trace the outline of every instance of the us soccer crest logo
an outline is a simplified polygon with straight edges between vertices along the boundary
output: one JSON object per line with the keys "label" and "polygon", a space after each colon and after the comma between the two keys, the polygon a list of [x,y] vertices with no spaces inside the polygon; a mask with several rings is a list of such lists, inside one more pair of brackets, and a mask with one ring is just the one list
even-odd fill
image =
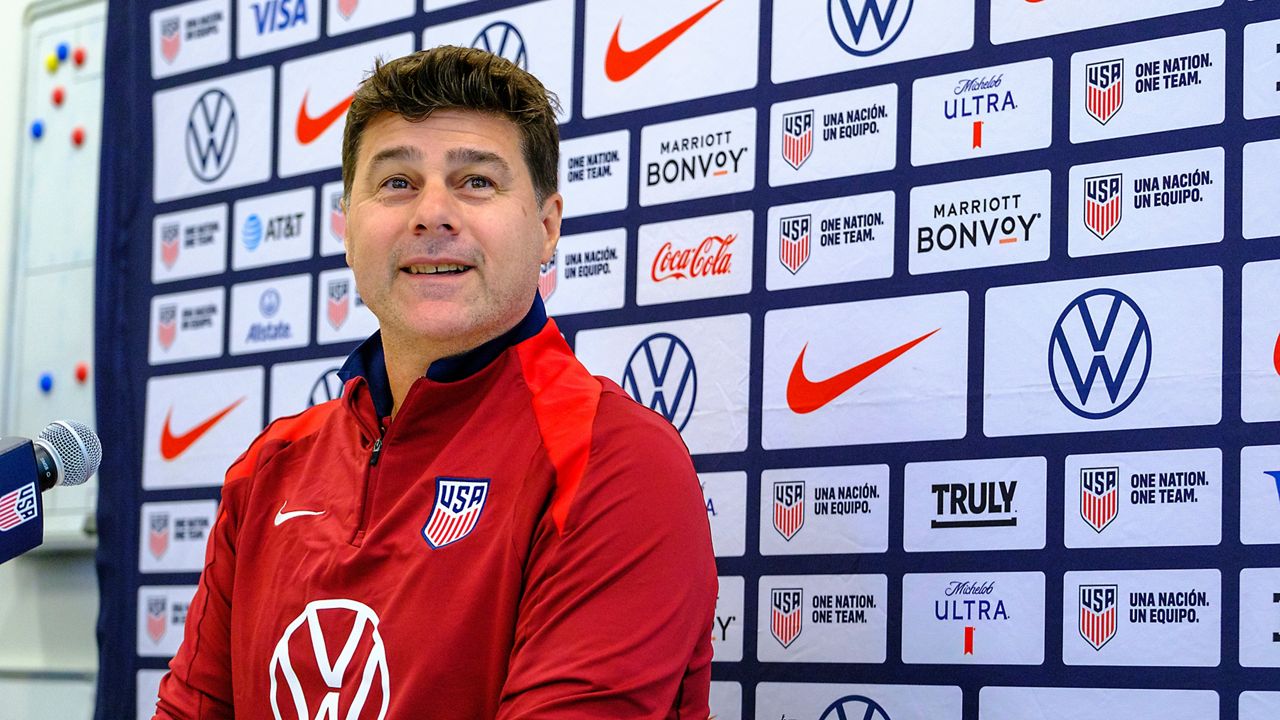
{"label": "us soccer crest logo", "polygon": [[1123,103],[1124,67],[1124,59],[1118,59],[1089,64],[1085,65],[1085,107],[1087,114],[1101,124],[1105,125],[1120,109]]}
{"label": "us soccer crest logo", "polygon": [[163,596],[151,596],[146,599],[146,633],[153,643],[158,643],[163,639],[167,629],[167,611],[168,607],[167,598]]}
{"label": "us soccer crest logo", "polygon": [[0,497],[0,532],[7,532],[37,517],[38,511],[36,484],[32,482],[11,491]]}
{"label": "us soccer crest logo", "polygon": [[794,169],[798,170],[810,156],[813,148],[814,111],[810,110],[794,113],[784,114],[782,121],[782,154],[785,161]]}
{"label": "us soccer crest logo", "polygon": [[773,484],[773,522],[775,530],[786,540],[790,541],[804,525],[804,504],[805,486],[803,481],[780,481]]}
{"label": "us soccer crest logo", "polygon": [[344,20],[349,20],[357,8],[359,0],[338,0],[338,11]]}
{"label": "us soccer crest logo", "polygon": [[328,297],[327,310],[327,319],[331,327],[335,330],[339,329],[345,322],[348,316],[350,307],[350,280],[340,279],[329,280],[327,293]]}
{"label": "us soccer crest logo", "polygon": [[476,526],[486,503],[489,489],[489,479],[478,479],[437,477],[435,502],[430,516],[422,528],[422,536],[433,549],[439,549],[461,540],[471,533]]}
{"label": "us soccer crest logo", "polygon": [[558,250],[556,250],[548,262],[540,265],[538,285],[541,296],[544,302],[549,299],[556,289],[558,273],[557,269],[558,259]]}
{"label": "us soccer crest logo", "polygon": [[789,647],[801,633],[803,621],[803,590],[799,588],[776,588],[771,590],[771,633],[783,648]]}
{"label": "us soccer crest logo", "polygon": [[1101,533],[1116,517],[1118,512],[1119,484],[1119,470],[1115,466],[1101,468],[1082,468],[1080,476],[1080,511],[1082,519],[1097,532]]}
{"label": "us soccer crest logo", "polygon": [[174,16],[160,20],[160,31],[161,35],[160,42],[161,53],[166,62],[172,63],[178,54],[181,45],[180,22],[180,17]]}
{"label": "us soccer crest logo", "polygon": [[1117,625],[1118,585],[1080,585],[1079,590],[1080,610],[1079,633],[1095,650],[1099,650],[1115,636]]}
{"label": "us soccer crest logo", "polygon": [[170,519],[168,513],[157,513],[151,515],[149,521],[148,546],[150,552],[157,560],[163,557],[169,547],[170,539]]}
{"label": "us soccer crest logo", "polygon": [[164,350],[168,350],[174,342],[176,338],[177,326],[176,320],[177,308],[177,304],[168,304],[160,307],[157,328],[157,338],[161,346]]}
{"label": "us soccer crest logo", "polygon": [[1104,240],[1118,225],[1122,217],[1123,176],[1118,174],[1086,178],[1084,182],[1084,221],[1087,229],[1100,240]]}
{"label": "us soccer crest logo", "polygon": [[779,259],[782,265],[793,275],[798,272],[807,261],[810,255],[811,215],[785,217],[780,220],[779,241]]}
{"label": "us soccer crest logo", "polygon": [[180,225],[177,223],[169,223],[161,226],[161,259],[166,268],[172,269],[178,258],[180,247]]}
{"label": "us soccer crest logo", "polygon": [[343,192],[339,190],[330,194],[329,201],[329,230],[333,238],[339,242],[344,242],[345,239],[346,227],[345,215],[342,204]]}

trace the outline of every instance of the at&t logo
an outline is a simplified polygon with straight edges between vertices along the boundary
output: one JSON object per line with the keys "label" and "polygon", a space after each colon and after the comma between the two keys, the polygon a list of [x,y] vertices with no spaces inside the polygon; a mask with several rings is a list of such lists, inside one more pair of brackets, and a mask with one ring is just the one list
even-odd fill
{"label": "at&t logo", "polygon": [[643,340],[629,358],[622,379],[622,387],[637,401],[662,415],[680,431],[684,429],[692,415],[697,393],[697,375],[693,357],[687,346],[677,337],[668,333],[656,333]]}
{"label": "at&t logo", "polygon": [[[384,720],[389,705],[390,687],[385,646],[378,630],[379,619],[375,612],[364,604],[349,599],[330,599],[311,602],[285,630],[275,648],[270,665],[271,686],[270,701],[275,720],[311,720],[315,718],[344,718],[348,720]],[[353,664],[362,665],[362,669],[349,669]]]}
{"label": "at&t logo", "polygon": [[827,16],[832,35],[842,49],[855,56],[869,56],[879,53],[893,43],[904,29],[913,7],[913,0],[828,0]]}
{"label": "at&t logo", "polygon": [[[1125,294],[1112,289],[1096,289],[1079,296],[1063,311],[1052,332],[1048,357],[1049,375],[1055,392],[1065,407],[1078,416],[1091,420],[1104,419],[1118,414],[1131,404],[1141,390],[1149,373],[1152,356],[1151,332],[1145,316],[1137,304]],[[1100,379],[1104,393],[1094,392]]]}
{"label": "at&t logo", "polygon": [[206,91],[198,98],[190,113],[186,129],[185,146],[188,163],[193,174],[203,182],[213,182],[222,176],[230,165],[235,151],[238,134],[238,121],[235,106],[230,96],[217,88]]}

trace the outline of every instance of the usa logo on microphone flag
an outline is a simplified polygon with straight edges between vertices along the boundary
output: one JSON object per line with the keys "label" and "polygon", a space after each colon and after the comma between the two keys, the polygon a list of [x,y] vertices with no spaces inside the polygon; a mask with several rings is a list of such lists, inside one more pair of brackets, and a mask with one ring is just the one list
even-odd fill
{"label": "usa logo on microphone flag", "polygon": [[38,509],[36,501],[36,487],[34,481],[11,491],[0,497],[0,532],[8,531],[35,518],[38,514]]}
{"label": "usa logo on microphone flag", "polygon": [[489,479],[476,479],[437,477],[435,502],[431,514],[422,529],[422,536],[432,548],[439,549],[463,539],[472,532],[481,516],[489,493]]}

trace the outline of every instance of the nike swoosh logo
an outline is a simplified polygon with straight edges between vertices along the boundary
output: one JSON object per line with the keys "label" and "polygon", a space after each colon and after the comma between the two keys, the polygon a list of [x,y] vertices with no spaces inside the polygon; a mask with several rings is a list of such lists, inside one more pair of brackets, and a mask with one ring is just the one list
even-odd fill
{"label": "nike swoosh logo", "polygon": [[353,101],[354,93],[320,115],[313,117],[308,114],[307,108],[308,90],[304,94],[297,116],[295,132],[298,142],[303,145],[313,142],[338,120],[348,109]]}
{"label": "nike swoosh logo", "polygon": [[1273,361],[1276,372],[1280,375],[1280,334],[1277,338],[1273,354]]}
{"label": "nike swoosh logo", "polygon": [[619,32],[623,20],[619,20],[609,44],[605,57],[605,74],[611,81],[618,82],[625,80],[638,71],[720,4],[724,0],[716,0],[707,7],[643,45],[633,50],[623,50],[619,44]]}
{"label": "nike swoosh logo", "polygon": [[160,441],[160,453],[163,459],[171,461],[182,455],[185,451],[246,399],[243,397],[186,432],[178,435],[173,434],[171,427],[172,405],[166,417],[162,429]]}
{"label": "nike swoosh logo", "polygon": [[298,517],[323,515],[326,511],[319,511],[299,510],[286,513],[284,509],[287,504],[286,500],[276,514],[273,525],[278,526],[287,521]]}
{"label": "nike swoosh logo", "polygon": [[791,410],[798,414],[805,414],[818,410],[866,379],[940,330],[940,328],[859,364],[825,380],[814,382],[805,377],[803,364],[807,343],[802,349],[792,369],[787,386],[787,402]]}

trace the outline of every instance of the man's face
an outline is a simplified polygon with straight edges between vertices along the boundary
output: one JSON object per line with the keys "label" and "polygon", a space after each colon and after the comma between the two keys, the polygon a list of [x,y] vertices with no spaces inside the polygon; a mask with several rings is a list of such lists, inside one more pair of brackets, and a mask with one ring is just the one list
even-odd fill
{"label": "man's face", "polygon": [[559,236],[562,201],[557,193],[539,205],[521,149],[518,127],[505,117],[464,110],[437,110],[419,123],[385,112],[368,123],[361,138],[347,215],[346,261],[352,267],[361,297],[379,319],[385,340],[402,345],[427,343],[447,355],[465,351],[505,332],[525,315],[536,291],[539,264],[550,260]]}

